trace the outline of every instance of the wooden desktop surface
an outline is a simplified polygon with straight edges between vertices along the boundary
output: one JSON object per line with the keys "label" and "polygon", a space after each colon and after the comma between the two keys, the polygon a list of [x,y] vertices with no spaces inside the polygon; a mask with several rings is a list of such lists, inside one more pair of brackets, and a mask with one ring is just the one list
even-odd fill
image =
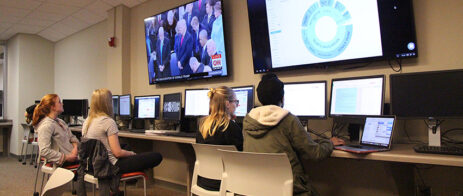
{"label": "wooden desktop surface", "polygon": [[[449,166],[463,167],[463,156],[448,155],[432,154],[420,153],[416,153],[413,149],[414,144],[393,144],[390,151],[370,153],[368,154],[356,154],[339,150],[334,150],[330,157],[341,158],[355,159],[372,160],[381,161],[398,162],[418,164],[427,164]],[[180,137],[149,134],[138,133],[134,133],[127,131],[120,131],[118,136],[122,137],[140,139],[171,142],[188,144],[195,143],[195,138]],[[81,132],[82,127],[70,127],[71,131]]]}

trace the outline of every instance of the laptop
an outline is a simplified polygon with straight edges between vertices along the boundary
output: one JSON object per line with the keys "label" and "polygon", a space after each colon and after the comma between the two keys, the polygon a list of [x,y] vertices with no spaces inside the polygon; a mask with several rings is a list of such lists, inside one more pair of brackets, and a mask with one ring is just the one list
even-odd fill
{"label": "laptop", "polygon": [[362,154],[374,152],[387,151],[391,148],[392,137],[395,121],[395,116],[368,116],[365,120],[364,128],[362,133],[360,141],[360,145],[354,145],[336,146],[335,149],[341,150],[354,153]]}

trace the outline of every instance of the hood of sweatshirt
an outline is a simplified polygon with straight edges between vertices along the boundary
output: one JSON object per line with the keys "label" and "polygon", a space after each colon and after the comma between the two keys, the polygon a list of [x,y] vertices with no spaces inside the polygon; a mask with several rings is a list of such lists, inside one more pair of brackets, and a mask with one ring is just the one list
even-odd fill
{"label": "hood of sweatshirt", "polygon": [[269,130],[278,125],[281,121],[283,119],[289,114],[289,111],[282,108],[278,106],[272,105],[268,105],[252,109],[244,120],[243,124],[245,124],[244,129],[248,134],[254,137],[260,137],[266,134]]}

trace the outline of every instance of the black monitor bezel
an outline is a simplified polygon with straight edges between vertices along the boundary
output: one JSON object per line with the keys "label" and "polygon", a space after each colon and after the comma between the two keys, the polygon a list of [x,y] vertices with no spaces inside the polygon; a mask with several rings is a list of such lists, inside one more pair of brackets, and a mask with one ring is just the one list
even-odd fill
{"label": "black monitor bezel", "polygon": [[178,118],[174,119],[167,118],[167,119],[166,118],[164,114],[164,109],[163,105],[164,107],[165,96],[174,95],[180,95],[180,102],[178,103],[182,104],[182,93],[180,92],[177,93],[163,94],[162,111],[162,118],[163,120],[177,120],[177,121],[181,120],[182,114],[182,105],[180,105],[180,109],[178,113]]}
{"label": "black monitor bezel", "polygon": [[190,90],[190,91],[193,90],[193,91],[196,90],[211,90],[208,88],[196,88],[194,89],[185,89],[184,92],[185,97],[184,98],[184,103],[183,105],[185,109],[184,116],[187,117],[202,117],[207,116],[210,114],[204,115],[187,115],[186,113],[187,103],[186,105],[187,95],[186,97],[187,93],[186,92]]}
{"label": "black monitor bezel", "polygon": [[[160,119],[160,109],[161,97],[160,95],[143,95],[141,96],[134,96],[134,102],[133,115],[134,119]],[[135,111],[139,112],[138,111],[137,105],[135,100],[138,98],[151,97],[155,97],[157,96],[159,99],[158,104],[159,104],[156,110],[155,111],[155,117],[153,118],[142,118],[138,117],[138,113],[135,112]],[[156,111],[158,115],[156,117]]]}
{"label": "black monitor bezel", "polygon": [[381,104],[380,114],[377,115],[383,115],[385,96],[385,75],[373,75],[371,76],[361,76],[357,77],[337,78],[333,78],[331,81],[330,95],[329,106],[329,112],[328,110],[329,117],[334,118],[363,118],[367,116],[375,116],[375,114],[362,115],[358,115],[348,114],[349,115],[343,114],[331,114],[332,101],[333,89],[333,85],[335,81],[355,80],[363,79],[380,78],[380,76],[383,80],[382,81],[382,89]]}
{"label": "black monitor bezel", "polygon": [[441,73],[458,72],[463,72],[463,69],[455,69],[451,70],[445,70],[425,71],[407,73],[403,73],[391,74],[389,76],[390,99],[391,109],[391,114],[396,116],[397,119],[443,119],[441,118],[450,119],[462,119],[463,115],[461,116],[456,116],[452,115],[444,116],[440,115],[434,116],[418,116],[420,115],[414,116],[401,116],[394,113],[393,99],[393,91],[394,91],[392,87],[392,77],[397,76],[409,76],[427,74]]}
{"label": "black monitor bezel", "polygon": [[[251,87],[252,89],[252,98],[251,102],[252,100],[252,105],[250,109],[252,109],[255,105],[255,89],[254,85],[245,85],[247,86],[242,86],[230,87],[232,90],[238,88],[246,88]],[[243,118],[247,115],[243,116],[236,116],[236,118]],[[247,113],[249,113],[248,111]]]}
{"label": "black monitor bezel", "polygon": [[[223,75],[208,77],[192,77],[176,79],[166,80],[154,82],[150,81],[149,71],[147,69],[148,81],[149,85],[154,85],[162,83],[167,83],[183,81],[198,80],[216,78],[226,78],[230,76],[231,74],[230,69],[231,67],[229,61],[230,63],[230,55],[227,55],[227,44],[227,30],[226,26],[223,21],[224,19],[224,0],[218,0],[221,1],[222,13],[222,23],[224,42],[224,48],[225,60],[227,68],[227,75],[221,76]],[[184,6],[191,3],[197,2],[199,0],[192,0],[190,1],[173,7],[162,11],[147,17],[143,19],[143,25],[145,19],[148,18],[156,16],[177,8]],[[145,44],[145,53],[143,54],[147,54],[146,42]],[[144,29],[144,40],[146,37],[146,32]],[[149,64],[149,62],[147,62],[147,67]]]}
{"label": "black monitor bezel", "polygon": [[[132,116],[132,101],[131,97],[132,98],[131,94],[122,94],[124,95],[119,95],[118,103],[119,107],[119,109],[118,107],[119,111],[118,113],[121,118],[131,118]],[[124,96],[129,96],[129,115],[121,115],[120,110],[121,112],[121,109],[120,98]]]}
{"label": "black monitor bezel", "polygon": [[325,109],[324,116],[314,116],[296,115],[297,117],[305,119],[326,119],[327,117],[327,106],[328,102],[327,97],[327,81],[325,80],[322,80],[318,81],[311,81],[293,82],[285,82],[284,85],[301,84],[321,83],[323,83],[325,84]]}

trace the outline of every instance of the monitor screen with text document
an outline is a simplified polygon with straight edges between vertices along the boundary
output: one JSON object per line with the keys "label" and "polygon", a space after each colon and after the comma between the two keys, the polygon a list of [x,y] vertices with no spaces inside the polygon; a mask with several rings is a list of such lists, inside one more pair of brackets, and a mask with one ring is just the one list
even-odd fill
{"label": "monitor screen with text document", "polygon": [[209,113],[209,103],[210,99],[208,96],[209,89],[186,89],[185,92],[185,105],[184,103],[185,111],[185,116],[207,116]]}
{"label": "monitor screen with text document", "polygon": [[377,115],[381,115],[383,106],[384,88],[384,75],[377,76],[373,76],[353,78],[333,79],[332,82],[331,92],[330,115],[333,116],[354,116]]}
{"label": "monitor screen with text document", "polygon": [[289,111],[293,114],[299,117],[324,118],[326,117],[326,81],[320,81],[318,82],[311,82],[289,83],[285,83],[284,88],[284,104],[283,108]]}
{"label": "monitor screen with text document", "polygon": [[119,115],[122,117],[130,117],[131,115],[131,95],[129,94],[127,95],[123,95],[119,96]]}
{"label": "monitor screen with text document", "polygon": [[235,91],[236,98],[239,102],[239,106],[237,107],[235,111],[235,115],[238,117],[245,117],[248,112],[252,109],[254,105],[254,101],[253,97],[254,93],[254,87],[252,86],[247,86],[243,87],[233,87],[234,93]]}

